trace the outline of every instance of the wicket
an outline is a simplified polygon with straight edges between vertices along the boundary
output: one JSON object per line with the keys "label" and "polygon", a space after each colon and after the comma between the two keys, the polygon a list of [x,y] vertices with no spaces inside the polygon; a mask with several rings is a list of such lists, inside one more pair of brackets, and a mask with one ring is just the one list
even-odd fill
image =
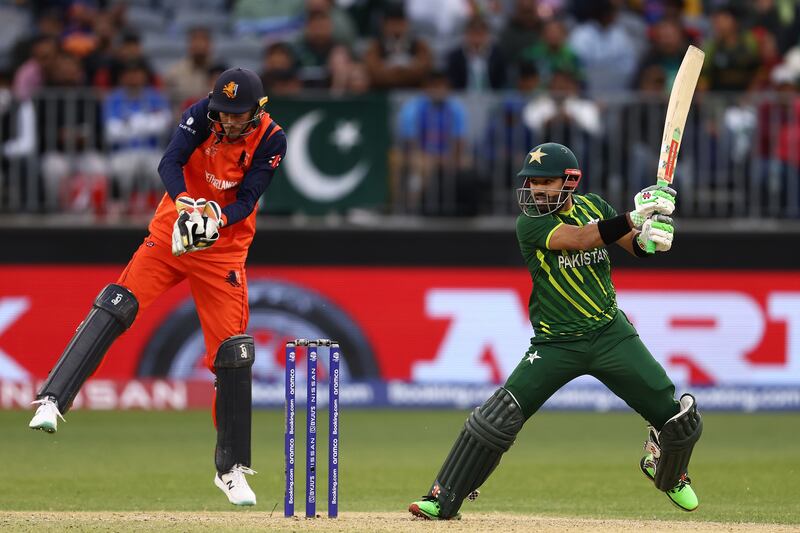
{"label": "wicket", "polygon": [[338,517],[338,504],[339,424],[340,361],[341,355],[338,343],[325,339],[314,340],[296,339],[286,343],[285,385],[285,486],[284,516],[288,517],[294,516],[295,421],[296,409],[296,357],[297,347],[305,347],[307,359],[306,443],[306,491],[305,516],[310,519],[316,516],[317,414],[317,364],[319,347],[327,347],[329,351],[329,406],[328,477],[328,518]]}

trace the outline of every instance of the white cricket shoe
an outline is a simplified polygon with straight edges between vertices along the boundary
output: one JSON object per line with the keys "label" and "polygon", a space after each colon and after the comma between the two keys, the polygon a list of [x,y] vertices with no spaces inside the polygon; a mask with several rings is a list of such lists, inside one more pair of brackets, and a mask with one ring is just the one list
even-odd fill
{"label": "white cricket shoe", "polygon": [[256,504],[256,496],[249,486],[244,474],[252,475],[258,473],[250,468],[240,464],[237,464],[228,472],[224,474],[217,473],[214,480],[216,486],[220,488],[226,495],[231,503],[235,505],[246,506],[251,506]]}
{"label": "white cricket shoe", "polygon": [[54,398],[49,396],[33,402],[31,404],[40,404],[36,412],[29,425],[30,429],[41,430],[54,434],[57,430],[58,417],[65,421],[59,410],[56,402]]}

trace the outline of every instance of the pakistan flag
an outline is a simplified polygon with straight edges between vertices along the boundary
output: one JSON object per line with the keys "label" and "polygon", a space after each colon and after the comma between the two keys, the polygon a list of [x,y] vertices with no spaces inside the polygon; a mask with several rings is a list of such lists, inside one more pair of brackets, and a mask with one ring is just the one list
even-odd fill
{"label": "pakistan flag", "polygon": [[283,127],[287,135],[287,153],[261,202],[261,211],[280,214],[298,211],[317,214],[357,207],[381,206],[386,203],[388,191],[387,180],[388,173],[387,164],[389,146],[388,105],[384,96],[371,96],[362,98],[324,99],[270,99],[268,110],[272,118]]}

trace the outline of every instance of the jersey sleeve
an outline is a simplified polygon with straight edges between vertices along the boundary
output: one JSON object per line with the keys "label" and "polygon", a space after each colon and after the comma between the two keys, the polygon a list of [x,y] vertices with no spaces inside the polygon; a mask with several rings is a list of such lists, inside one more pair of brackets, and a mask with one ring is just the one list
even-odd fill
{"label": "jersey sleeve", "polygon": [[187,191],[183,168],[188,161],[195,149],[207,139],[210,132],[207,115],[208,109],[208,98],[204,98],[184,112],[159,164],[158,171],[166,190],[173,200],[180,194]]}
{"label": "jersey sleeve", "polygon": [[606,201],[601,197],[594,193],[589,193],[583,196],[584,201],[587,205],[592,213],[598,216],[599,219],[606,220],[617,216],[618,214],[616,210]]}
{"label": "jersey sleeve", "polygon": [[517,219],[516,228],[517,237],[519,242],[522,247],[535,247],[543,249],[548,249],[550,239],[555,230],[564,223],[552,216],[530,217],[521,214]]}
{"label": "jersey sleeve", "polygon": [[271,135],[267,132],[253,155],[253,161],[251,167],[245,175],[237,192],[236,201],[226,206],[222,209],[226,225],[234,224],[246,218],[253,210],[258,200],[271,182],[276,169],[285,155],[287,144],[284,130],[278,130]]}

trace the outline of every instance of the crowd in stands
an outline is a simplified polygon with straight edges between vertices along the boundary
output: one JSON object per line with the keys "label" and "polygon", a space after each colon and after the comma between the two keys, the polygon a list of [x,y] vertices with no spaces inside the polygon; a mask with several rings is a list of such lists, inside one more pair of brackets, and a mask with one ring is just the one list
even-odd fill
{"label": "crowd in stands", "polygon": [[[0,42],[0,179],[18,158],[38,149],[45,194],[39,200],[49,210],[60,210],[66,200],[79,209],[95,197],[111,194],[128,198],[136,190],[158,188],[158,178],[152,171],[179,112],[206,95],[220,72],[231,66],[245,66],[260,73],[267,95],[289,97],[315,91],[335,95],[361,95],[377,91],[410,91],[416,93],[398,113],[398,140],[410,142],[422,158],[446,159],[464,147],[469,111],[452,93],[478,94],[495,91],[509,95],[486,126],[487,142],[504,145],[503,136],[515,121],[525,125],[526,143],[555,124],[567,122],[587,136],[598,135],[603,124],[598,100],[628,91],[667,95],[687,45],[700,45],[707,54],[699,90],[751,94],[762,90],[797,95],[800,84],[800,0],[171,0],[0,0],[4,29]],[[797,164],[796,131],[789,131],[782,146],[763,145],[762,151]],[[67,176],[82,178],[81,194],[64,190]],[[797,129],[798,117],[787,116],[786,123]],[[420,133],[424,129],[439,128],[439,136]],[[99,183],[110,176],[113,191]],[[86,99],[85,105],[71,106],[75,99]],[[772,111],[765,107],[758,112],[764,117]],[[37,98],[55,87],[49,98]],[[153,200],[143,197],[143,210]],[[800,116],[800,105],[789,111]]]}

